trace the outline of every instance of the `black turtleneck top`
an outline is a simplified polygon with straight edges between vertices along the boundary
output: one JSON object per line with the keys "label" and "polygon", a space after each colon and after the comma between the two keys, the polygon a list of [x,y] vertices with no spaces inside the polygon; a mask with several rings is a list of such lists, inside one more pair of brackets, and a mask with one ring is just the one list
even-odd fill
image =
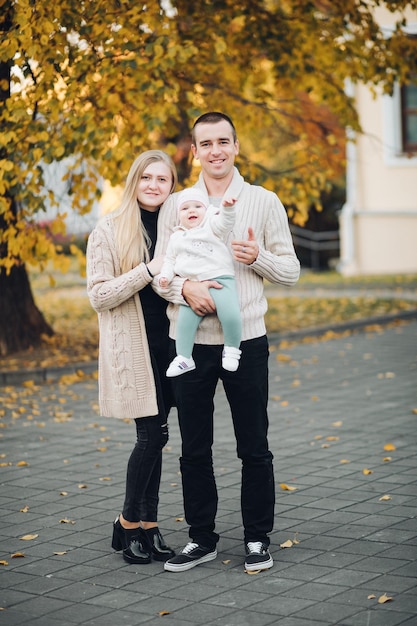
{"label": "black turtleneck top", "polygon": [[[160,297],[153,289],[150,283],[140,291],[139,294],[142,306],[149,343],[154,339],[159,338],[168,332],[168,320],[166,316],[167,301]],[[157,236],[157,225],[159,210],[152,212],[141,208],[141,219],[151,241],[149,249],[150,260],[154,255]]]}

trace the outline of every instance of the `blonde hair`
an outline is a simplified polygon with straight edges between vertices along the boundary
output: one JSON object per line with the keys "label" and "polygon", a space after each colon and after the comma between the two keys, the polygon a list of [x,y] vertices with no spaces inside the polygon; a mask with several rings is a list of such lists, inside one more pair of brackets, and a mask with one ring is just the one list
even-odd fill
{"label": "blonde hair", "polygon": [[137,199],[137,186],[146,168],[152,163],[162,161],[170,168],[172,177],[171,194],[177,185],[177,173],[176,168],[170,156],[161,150],[150,150],[144,152],[137,157],[130,168],[126,181],[119,209],[114,213],[116,243],[119,254],[122,273],[127,272],[143,261],[149,261],[149,254],[148,250],[149,238],[143,225]]}

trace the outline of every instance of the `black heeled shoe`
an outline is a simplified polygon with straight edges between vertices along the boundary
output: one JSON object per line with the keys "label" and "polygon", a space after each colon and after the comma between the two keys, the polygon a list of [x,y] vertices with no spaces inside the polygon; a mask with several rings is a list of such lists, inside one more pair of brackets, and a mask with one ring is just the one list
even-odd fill
{"label": "black heeled shoe", "polygon": [[143,530],[143,534],[147,542],[148,548],[150,551],[153,559],[157,561],[165,561],[175,556],[175,552],[166,544],[158,527],[148,528],[150,529]]}
{"label": "black heeled shoe", "polygon": [[131,564],[147,564],[151,562],[151,552],[146,538],[141,528],[133,529],[126,529],[121,526],[119,518],[116,518],[113,524],[112,548],[117,551],[123,550],[123,557],[125,561]]}

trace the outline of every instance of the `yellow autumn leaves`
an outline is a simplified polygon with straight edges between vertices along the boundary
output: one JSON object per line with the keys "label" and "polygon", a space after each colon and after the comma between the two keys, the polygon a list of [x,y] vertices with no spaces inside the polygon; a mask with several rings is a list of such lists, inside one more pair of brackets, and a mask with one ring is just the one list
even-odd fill
{"label": "yellow autumn leaves", "polygon": [[[289,485],[285,483],[279,483],[280,490],[287,492],[292,492],[297,490],[297,487]],[[396,446],[392,443],[388,443],[383,446],[383,451],[396,451]],[[374,470],[367,468],[363,468],[361,472],[364,476],[368,476],[373,474]],[[336,442],[340,440],[340,437],[336,436],[328,436],[325,440]],[[391,496],[387,494],[380,497],[378,501],[391,501]],[[339,462],[341,464],[349,464],[350,460],[345,458],[341,458]],[[342,421],[337,421],[332,424],[333,427],[341,427],[343,423]],[[388,462],[392,460],[392,457],[388,457],[384,456],[382,460],[384,462]],[[322,439],[322,435],[318,435],[314,438],[319,440]],[[329,446],[327,444],[323,444],[322,447],[323,449]]]}

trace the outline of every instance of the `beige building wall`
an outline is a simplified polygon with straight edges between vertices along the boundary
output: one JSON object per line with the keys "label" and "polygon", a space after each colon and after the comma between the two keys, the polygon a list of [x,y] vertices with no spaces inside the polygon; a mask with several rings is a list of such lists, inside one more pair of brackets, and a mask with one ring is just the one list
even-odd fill
{"label": "beige building wall", "polygon": [[[417,273],[417,154],[410,158],[400,153],[400,124],[399,91],[397,87],[392,97],[384,96],[373,97],[369,89],[361,85],[355,87],[347,86],[355,100],[364,134],[357,137],[355,142],[347,146],[347,199],[340,218],[341,254],[339,270],[343,275],[354,275],[404,273]],[[417,32],[417,11],[409,25],[411,32]]]}

